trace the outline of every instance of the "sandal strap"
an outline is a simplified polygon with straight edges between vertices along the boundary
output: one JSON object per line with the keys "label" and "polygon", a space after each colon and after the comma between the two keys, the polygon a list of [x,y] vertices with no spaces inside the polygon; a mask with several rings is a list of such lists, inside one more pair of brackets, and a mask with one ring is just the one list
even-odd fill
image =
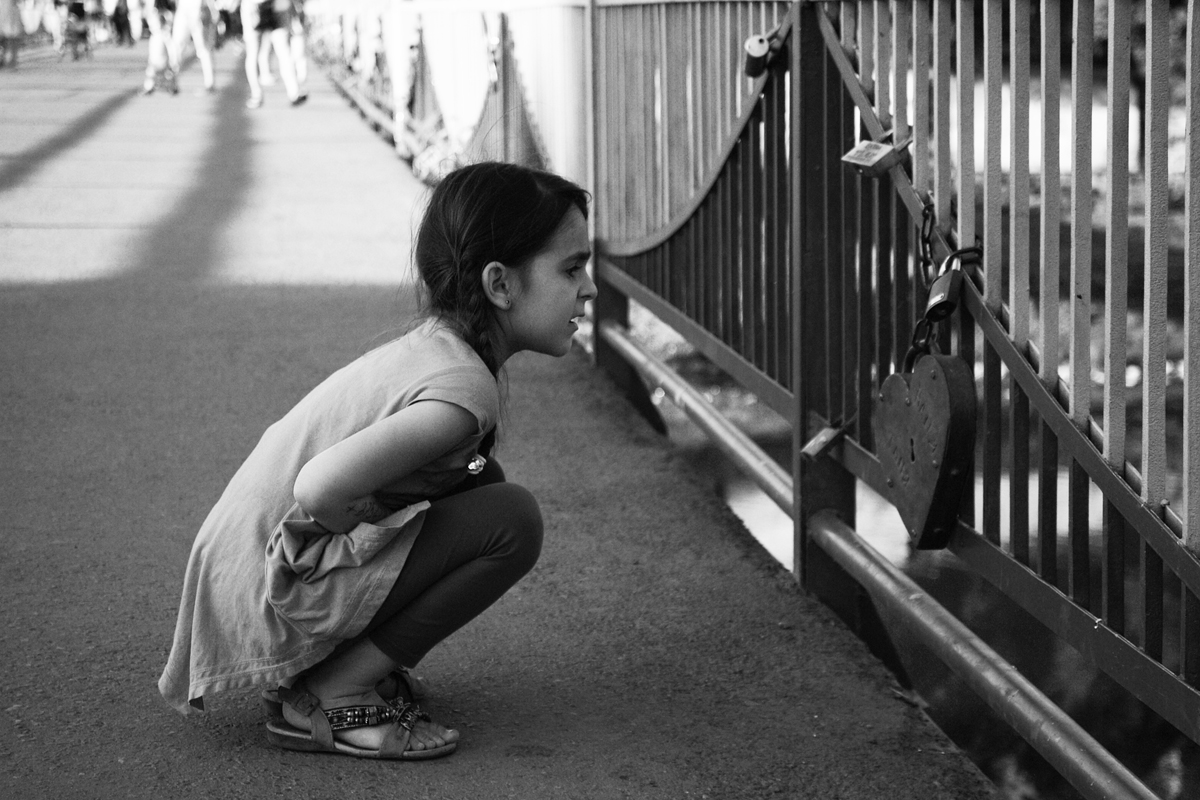
{"label": "sandal strap", "polygon": [[424,711],[415,703],[408,703],[398,698],[386,701],[396,714],[395,720],[405,729],[410,731],[417,721],[431,722],[431,716]]}
{"label": "sandal strap", "polygon": [[400,714],[392,706],[365,705],[363,706],[349,706],[323,710],[331,730],[335,731],[361,727],[374,726],[397,720]]}

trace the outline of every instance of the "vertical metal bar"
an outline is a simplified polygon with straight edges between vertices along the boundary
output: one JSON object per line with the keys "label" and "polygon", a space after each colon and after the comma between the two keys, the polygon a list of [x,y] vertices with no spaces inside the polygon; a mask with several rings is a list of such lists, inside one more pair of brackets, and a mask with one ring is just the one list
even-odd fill
{"label": "vertical metal bar", "polygon": [[[750,284],[749,274],[752,269],[751,234],[753,223],[750,217],[752,207],[753,161],[750,142],[753,125],[748,124],[741,134],[739,142],[732,156],[739,160],[739,178],[735,193],[736,241],[737,254],[733,261],[735,268],[735,289],[734,304],[736,324],[736,350],[744,356],[752,360],[752,337],[748,336],[751,317],[747,312],[747,302]],[[738,67],[738,56],[747,31],[748,7],[742,3],[734,7],[733,27],[727,45],[732,51],[730,78],[736,90],[736,104],[739,120],[742,109],[742,89],[745,79]]]}
{"label": "vertical metal bar", "polygon": [[1165,350],[1167,326],[1167,251],[1169,238],[1168,137],[1168,118],[1170,107],[1170,44],[1168,0],[1147,0],[1147,78],[1146,117],[1144,121],[1146,162],[1146,215],[1143,317],[1144,321],[1142,453],[1142,499],[1152,507],[1160,509],[1167,503],[1166,475]]}
{"label": "vertical metal bar", "polygon": [[775,301],[780,290],[780,265],[787,258],[780,235],[780,209],[778,200],[785,167],[781,138],[784,134],[783,106],[781,94],[783,87],[782,75],[774,67],[765,88],[764,107],[764,237],[765,241],[764,270],[764,307],[763,312],[764,370],[778,382],[781,371],[778,364],[778,338],[775,323],[777,305]]}
{"label": "vertical metal bar", "polygon": [[[1130,25],[1131,15],[1130,0],[1111,0],[1108,11],[1109,62],[1107,66],[1107,158],[1105,230],[1106,235],[1105,282],[1105,326],[1104,451],[1109,464],[1120,473],[1126,458],[1126,424],[1125,379],[1127,351],[1129,169]],[[1104,556],[1101,577],[1105,619],[1124,618],[1125,526],[1123,518],[1109,502],[1104,503],[1103,532]]]}
{"label": "vertical metal bar", "polygon": [[763,139],[764,100],[760,99],[750,123],[749,151],[747,168],[748,180],[748,198],[745,221],[747,246],[746,257],[746,284],[744,304],[747,355],[753,364],[761,370],[765,367],[762,321],[764,317],[764,301],[763,261],[765,250],[763,227],[764,166],[762,161]]}
{"label": "vertical metal bar", "polygon": [[613,137],[619,148],[617,164],[620,170],[620,191],[614,211],[619,222],[615,235],[619,239],[631,239],[631,210],[630,195],[634,190],[630,173],[634,168],[634,158],[636,153],[633,149],[628,123],[628,102],[633,94],[630,82],[630,58],[626,47],[630,9],[623,7],[616,10],[617,22],[612,33],[612,50],[618,74],[617,81],[621,97],[626,102],[616,102],[618,125]]}
{"label": "vertical metal bar", "polygon": [[[956,21],[958,108],[958,200],[957,217],[959,246],[974,246],[976,235],[976,207],[975,132],[974,94],[975,90],[975,57],[974,0],[958,0]],[[943,226],[949,221],[942,218]]]}
{"label": "vertical metal bar", "polygon": [[[1061,193],[1059,155],[1061,71],[1061,14],[1058,0],[1041,0],[1040,79],[1041,103],[1041,164],[1039,280],[1039,328],[1042,352],[1039,376],[1053,394],[1057,383],[1060,342],[1059,329],[1060,237],[1059,233]],[[1042,547],[1057,540],[1057,441],[1047,425],[1041,425],[1040,442],[1038,537]]]}
{"label": "vertical metal bar", "polygon": [[[1091,147],[1092,123],[1094,14],[1094,0],[1074,0],[1074,27],[1072,63],[1072,102],[1074,117],[1071,199],[1071,256],[1072,290],[1071,306],[1072,328],[1070,351],[1071,357],[1071,416],[1077,427],[1086,433],[1090,416],[1091,367],[1090,339],[1092,232],[1092,151]],[[1088,497],[1090,486],[1086,473],[1078,462],[1072,460],[1069,477],[1068,524],[1072,559],[1069,586],[1070,596],[1086,608],[1090,608],[1090,587],[1087,561],[1089,550],[1090,525],[1088,517]]]}
{"label": "vertical metal bar", "polygon": [[[1003,301],[1002,273],[1004,258],[1002,235],[1002,204],[1001,133],[1003,125],[1002,102],[1004,32],[1003,25],[1003,6],[1001,0],[986,0],[984,7],[985,159],[984,198],[984,301],[989,312],[1000,318]],[[1000,520],[1001,516],[1000,487],[1002,476],[1002,424],[1000,359],[993,349],[984,345],[984,385],[983,518],[982,522],[984,535],[994,543],[1000,544]]]}
{"label": "vertical metal bar", "polygon": [[876,93],[875,62],[875,3],[871,0],[864,0],[858,4],[859,12],[859,44],[857,49],[859,57],[859,78],[864,90],[868,97],[874,98]]}
{"label": "vertical metal bar", "polygon": [[[957,241],[960,246],[974,246],[977,237],[976,210],[975,123],[975,0],[957,0],[955,14],[957,129],[955,138],[958,154],[957,193]],[[974,368],[976,361],[976,340],[978,335],[971,314],[964,308],[959,310],[959,353]],[[964,492],[961,516],[968,524],[975,524],[976,514],[973,476],[971,490]],[[949,216],[939,212],[941,229],[948,233],[951,226]]]}
{"label": "vertical metal bar", "polygon": [[[934,170],[931,184],[937,225],[944,232],[951,230],[952,172],[952,162],[950,149],[951,133],[951,46],[953,30],[952,25],[952,0],[934,0],[932,29],[933,37],[932,134],[931,138],[934,157]],[[915,116],[922,120],[922,115],[919,110]]]}
{"label": "vertical metal bar", "polygon": [[[932,0],[915,0],[909,34],[912,41],[913,111],[911,123],[913,138],[913,186],[922,197],[933,188],[932,182],[933,174],[930,168],[930,72],[931,62],[934,57],[933,48],[938,46],[931,37],[936,37],[933,20]],[[940,46],[948,48],[950,43],[947,41]],[[900,75],[903,80],[907,83],[907,76]],[[943,110],[948,111],[948,105]]]}
{"label": "vertical metal bar", "polygon": [[[892,126],[894,143],[898,145],[909,136],[908,100],[908,74],[910,66],[909,40],[912,33],[913,17],[912,0],[891,0],[890,4],[892,16],[890,51],[892,56],[891,67],[894,78],[894,92]],[[915,176],[919,167],[915,162],[913,166]]]}
{"label": "vertical metal bar", "polygon": [[[824,202],[820,204],[824,215],[821,227],[825,241],[822,267],[825,272],[826,360],[827,385],[824,412],[828,419],[842,417],[844,379],[846,364],[843,353],[844,341],[842,283],[842,256],[844,234],[841,157],[844,143],[841,135],[843,119],[841,78],[822,48],[818,61],[822,66],[822,109],[821,120],[824,124],[821,139],[823,146],[822,159],[827,166],[823,173]],[[817,13],[826,13],[818,8]]]}
{"label": "vertical metal bar", "polygon": [[891,86],[892,64],[890,56],[890,39],[891,33],[890,0],[874,0],[874,9],[875,13],[874,26],[875,39],[872,43],[876,68],[875,97],[875,107],[885,128],[890,127],[892,116],[890,111],[891,103]]}
{"label": "vertical metal bar", "polygon": [[[877,338],[880,379],[894,361],[894,327],[896,322],[892,306],[892,245],[893,191],[890,178],[885,176],[878,179],[873,187],[875,199],[874,220],[875,229],[873,238],[876,244],[878,329]],[[890,29],[889,0],[874,0],[874,40],[870,43],[874,50],[874,61],[876,65],[875,110],[886,129],[893,121],[890,109],[890,85],[892,66],[890,55]]]}
{"label": "vertical metal bar", "polygon": [[[854,430],[861,442],[864,429],[863,421],[869,419],[871,396],[869,385],[865,392],[862,387],[861,349],[859,345],[861,295],[869,291],[858,284],[858,253],[862,243],[856,234],[860,229],[859,211],[860,207],[859,180],[857,174],[850,170],[841,170],[843,221],[842,250],[839,261],[843,286],[844,317],[843,328],[843,369],[845,392],[843,422],[858,414]],[[840,99],[838,105],[840,124],[841,149],[848,149],[856,140],[855,120],[856,106],[849,98],[843,86],[839,86]],[[843,48],[854,49],[857,35],[857,4],[842,3],[840,7],[840,41]]]}
{"label": "vertical metal bar", "polygon": [[[1170,53],[1168,0],[1146,0],[1146,117],[1144,121],[1146,230],[1145,235],[1142,378],[1142,500],[1161,514],[1168,501],[1166,490],[1165,352],[1167,319],[1167,246],[1169,236],[1168,179],[1167,165]],[[1146,616],[1147,652],[1162,658],[1162,571],[1159,556],[1144,545],[1143,561],[1146,566],[1146,594],[1155,594],[1157,606],[1148,597]],[[1158,642],[1152,647],[1151,638],[1157,630]]]}
{"label": "vertical metal bar", "polygon": [[638,48],[635,56],[638,63],[639,93],[639,143],[641,168],[639,195],[639,217],[638,236],[646,235],[656,228],[656,210],[658,206],[658,172],[655,161],[655,145],[657,140],[656,101],[653,52],[654,48],[651,25],[652,6],[638,6],[636,40]]}
{"label": "vertical metal bar", "polygon": [[805,65],[803,33],[801,27],[805,15],[798,4],[792,11],[793,27],[789,52],[791,60],[790,81],[790,109],[788,122],[790,143],[789,176],[789,272],[791,280],[791,384],[795,397],[796,413],[792,420],[793,436],[794,533],[793,540],[793,573],[802,586],[807,586],[807,534],[803,511],[802,460],[797,454],[807,434],[805,420],[807,410],[804,395],[805,351],[802,266],[803,233],[801,216],[804,206],[802,168],[805,160],[799,157],[806,144],[801,119],[810,117],[803,110],[806,98],[802,90],[808,76],[802,72]]}
{"label": "vertical metal bar", "polygon": [[[893,143],[898,145],[906,140],[913,132],[908,113],[909,98],[908,75],[916,56],[910,57],[910,43],[914,41],[912,0],[896,0],[892,6],[893,19],[892,34],[892,71],[894,76],[893,127]],[[909,246],[912,223],[902,205],[896,201],[892,187],[893,201],[888,226],[894,232],[893,261],[894,266],[893,303],[896,331],[895,338],[898,362],[902,359],[906,333],[911,339],[912,311],[912,285],[909,279]],[[913,161],[914,172],[925,169],[918,158]],[[927,63],[925,75],[916,82],[927,89]],[[924,20],[924,32],[928,32],[928,20]],[[914,142],[913,153],[920,152]],[[927,0],[923,0],[928,11]],[[922,55],[927,59],[927,52]]]}
{"label": "vertical metal bar", "polygon": [[726,44],[730,35],[728,20],[728,2],[717,2],[713,4],[715,16],[714,20],[713,37],[710,42],[713,49],[715,107],[715,141],[718,147],[725,141],[729,128],[730,111],[731,105],[728,90],[729,86]]}
{"label": "vertical metal bar", "polygon": [[[1041,0],[1041,140],[1042,156],[1040,212],[1040,235],[1039,328],[1042,346],[1041,380],[1053,393],[1057,385],[1060,356],[1059,312],[1061,275],[1060,260],[1061,181],[1059,152],[1061,75],[1061,13],[1059,0]],[[1038,483],[1039,499],[1038,528],[1040,563],[1045,562],[1047,548],[1056,553],[1058,533],[1058,441],[1047,424],[1040,427]]]}
{"label": "vertical metal bar", "polygon": [[[1186,140],[1186,179],[1185,202],[1186,214],[1184,279],[1185,365],[1200,363],[1200,325],[1191,323],[1200,313],[1200,136],[1194,134],[1200,130],[1200,4],[1190,2],[1187,7],[1186,60],[1186,100],[1187,130],[1193,133]],[[1184,451],[1183,462],[1185,535],[1187,548],[1194,553],[1200,553],[1200,370],[1187,369],[1185,375]]]}
{"label": "vertical metal bar", "polygon": [[[1185,338],[1184,363],[1190,365],[1200,363],[1200,325],[1190,323],[1200,312],[1200,209],[1200,135],[1187,137],[1186,150],[1184,301]],[[1185,374],[1183,434],[1184,446],[1182,475],[1183,479],[1185,544],[1193,554],[1200,550],[1200,370],[1187,369]],[[1200,131],[1200,4],[1190,2],[1187,7],[1186,60],[1186,114],[1188,131]],[[1200,636],[1194,630],[1200,619],[1200,599],[1185,587],[1183,591],[1183,606],[1180,623],[1182,660],[1181,673],[1186,681],[1193,686],[1200,684]]]}
{"label": "vertical metal bar", "polygon": [[[1029,201],[1030,187],[1029,164],[1030,50],[1030,0],[1012,0],[1010,11],[1010,87],[1009,252],[1008,256],[1009,274],[1010,335],[1018,348],[1027,355],[1030,308],[1029,277],[1030,259],[1029,236]],[[1022,564],[1029,564],[1029,457],[1030,431],[1029,398],[1010,374],[1010,395],[1012,459],[1010,474],[1009,528],[1012,552]]]}
{"label": "vertical metal bar", "polygon": [[[590,115],[588,122],[589,169],[588,186],[593,194],[593,208],[589,218],[592,238],[604,238],[607,234],[606,228],[608,213],[607,182],[608,158],[608,115],[605,103],[608,94],[607,65],[603,44],[605,40],[605,25],[603,16],[596,7],[596,0],[589,0],[586,15],[586,33],[585,38],[588,60]],[[599,320],[594,320],[594,331],[599,329]]]}

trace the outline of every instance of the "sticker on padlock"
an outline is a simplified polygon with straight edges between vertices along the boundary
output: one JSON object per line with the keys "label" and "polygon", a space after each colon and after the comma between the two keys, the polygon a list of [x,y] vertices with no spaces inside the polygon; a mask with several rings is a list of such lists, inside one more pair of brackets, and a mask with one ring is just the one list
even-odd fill
{"label": "sticker on padlock", "polygon": [[881,176],[894,166],[902,162],[906,155],[907,141],[898,147],[888,144],[870,140],[860,142],[850,151],[842,156],[842,161],[848,164],[861,174],[874,178]]}

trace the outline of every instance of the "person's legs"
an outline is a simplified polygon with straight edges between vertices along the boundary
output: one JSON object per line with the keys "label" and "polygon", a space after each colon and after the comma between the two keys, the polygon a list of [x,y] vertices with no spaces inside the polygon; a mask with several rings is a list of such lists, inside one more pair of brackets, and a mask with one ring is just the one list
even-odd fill
{"label": "person's legs", "polygon": [[288,39],[288,33],[286,28],[275,28],[270,33],[271,44],[278,63],[280,77],[284,84],[289,99],[294,103],[300,102],[302,97],[307,97],[300,92],[293,63],[291,57]]}
{"label": "person's legs", "polygon": [[[382,703],[375,687],[397,666],[414,667],[431,648],[489,607],[533,567],[541,551],[542,520],[535,500],[524,488],[504,483],[493,483],[437,500],[427,512],[421,531],[391,592],[362,635],[304,674],[304,688],[319,698],[323,708]],[[458,740],[458,733],[431,722],[414,727],[412,748],[427,749]],[[377,747],[388,726],[377,726],[338,733],[345,741],[365,747]],[[308,730],[308,720],[289,706],[284,707],[285,719],[294,726]]]}
{"label": "person's legs", "polygon": [[264,31],[261,37],[258,58],[258,71],[260,84],[264,86],[269,86],[274,85],[275,81],[274,76],[272,72],[270,63],[273,44],[269,33]]}
{"label": "person's legs", "polygon": [[246,105],[254,109],[262,104],[262,87],[259,81],[258,70],[258,62],[260,42],[262,35],[258,28],[259,20],[257,4],[253,0],[242,0],[240,7],[240,17],[242,26],[245,51],[244,67],[250,90],[250,97]]}
{"label": "person's legs", "polygon": [[538,559],[542,541],[542,521],[536,501],[523,487],[500,482],[444,499],[431,507],[399,579],[366,631],[368,637],[400,666],[415,667],[433,647],[488,608],[530,571]]}
{"label": "person's legs", "polygon": [[201,15],[197,14],[195,18],[190,22],[190,34],[197,58],[201,66],[204,88],[211,91],[215,84],[215,77],[212,53],[209,47],[203,22]]}
{"label": "person's legs", "polygon": [[306,35],[302,23],[296,18],[292,23],[289,33],[290,52],[297,81],[302,93],[307,81],[308,67],[306,41]]}
{"label": "person's legs", "polygon": [[143,86],[143,93],[147,94],[154,91],[158,74],[168,67],[169,58],[168,54],[167,35],[163,28],[161,17],[157,11],[151,8],[146,18],[146,22],[150,32],[150,38],[148,44],[147,64]]}

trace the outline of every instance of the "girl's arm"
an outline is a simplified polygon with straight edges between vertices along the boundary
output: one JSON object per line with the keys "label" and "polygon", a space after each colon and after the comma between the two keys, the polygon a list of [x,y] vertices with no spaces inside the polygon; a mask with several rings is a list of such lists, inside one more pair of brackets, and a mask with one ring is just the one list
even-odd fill
{"label": "girl's arm", "polygon": [[452,403],[430,400],[415,403],[360,431],[317,455],[302,468],[294,484],[294,495],[301,508],[328,530],[346,533],[361,522],[374,522],[391,512],[375,502],[372,494],[447,453],[478,431],[478,422],[470,412]]}

